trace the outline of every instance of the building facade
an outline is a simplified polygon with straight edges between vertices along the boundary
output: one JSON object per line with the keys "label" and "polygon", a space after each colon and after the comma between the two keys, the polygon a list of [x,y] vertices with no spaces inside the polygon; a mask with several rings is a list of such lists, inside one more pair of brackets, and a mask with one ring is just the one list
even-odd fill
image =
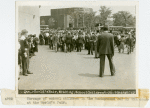
{"label": "building facade", "polygon": [[[50,19],[53,17],[49,16],[40,16],[40,31],[47,31],[50,27],[49,28],[50,24]],[[51,22],[51,24],[52,24],[52,23]]]}
{"label": "building facade", "polygon": [[28,34],[36,34],[37,38],[39,36],[40,30],[40,17],[39,8],[41,7],[37,6],[19,6],[18,9],[18,32],[20,32],[24,29],[26,29],[28,32]]}
{"label": "building facade", "polygon": [[72,27],[73,28],[79,28],[84,27],[84,13],[89,13],[93,12],[93,9],[91,8],[62,8],[58,9],[51,9],[51,17],[53,17],[55,21],[54,26],[54,28],[59,28],[63,29]]}

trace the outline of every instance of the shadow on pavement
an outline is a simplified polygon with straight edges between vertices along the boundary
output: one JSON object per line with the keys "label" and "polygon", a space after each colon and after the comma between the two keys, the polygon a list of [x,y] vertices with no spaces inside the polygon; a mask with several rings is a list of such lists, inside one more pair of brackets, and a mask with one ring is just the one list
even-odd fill
{"label": "shadow on pavement", "polygon": [[[99,77],[99,75],[97,74],[92,74],[87,73],[83,74],[78,74],[79,76],[90,77]],[[111,77],[111,75],[103,75],[103,77]]]}
{"label": "shadow on pavement", "polygon": [[50,50],[47,52],[55,52],[55,50]]}
{"label": "shadow on pavement", "polygon": [[79,76],[92,77],[99,77],[99,75],[97,74],[92,74],[87,73],[83,74],[78,74]]}
{"label": "shadow on pavement", "polygon": [[89,59],[95,59],[95,57],[84,57],[82,58]]}
{"label": "shadow on pavement", "polygon": [[78,55],[86,55],[88,54],[78,53]]}

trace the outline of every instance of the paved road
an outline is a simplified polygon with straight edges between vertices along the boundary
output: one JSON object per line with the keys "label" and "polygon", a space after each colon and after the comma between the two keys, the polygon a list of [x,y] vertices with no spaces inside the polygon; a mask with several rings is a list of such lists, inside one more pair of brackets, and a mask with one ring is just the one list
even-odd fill
{"label": "paved road", "polygon": [[49,49],[48,46],[39,46],[39,52],[37,52],[35,56],[30,59],[30,71],[34,73],[28,76],[20,76],[19,85],[19,89],[72,89],[135,89],[136,87],[136,76],[135,63],[136,55],[134,51],[132,54],[128,55],[126,51],[124,52],[126,53],[118,53],[117,48],[115,51],[114,62],[116,70],[116,75],[111,77],[108,60],[106,57],[105,68],[105,70],[104,77],[99,77],[99,59],[95,59],[93,55],[87,55],[87,50],[83,50],[82,52],[73,52],[69,53],[59,52],[55,53],[54,51]]}

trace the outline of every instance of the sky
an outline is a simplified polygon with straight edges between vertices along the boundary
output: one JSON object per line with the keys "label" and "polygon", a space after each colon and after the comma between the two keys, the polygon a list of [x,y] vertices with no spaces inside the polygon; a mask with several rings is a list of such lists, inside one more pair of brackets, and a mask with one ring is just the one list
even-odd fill
{"label": "sky", "polygon": [[[133,16],[136,16],[136,9],[135,8],[137,7],[133,6],[106,6],[108,7],[112,10],[112,14],[117,13],[119,11],[126,11],[130,12]],[[40,12],[40,16],[45,16],[50,15],[50,10],[52,9],[61,8],[76,7],[81,7],[81,6],[58,6],[60,7],[56,6],[42,6],[41,4]],[[94,12],[95,11],[96,11],[96,15],[99,15],[99,10],[101,5],[97,6],[92,6],[88,5],[86,6],[82,6],[87,8],[92,8]]]}

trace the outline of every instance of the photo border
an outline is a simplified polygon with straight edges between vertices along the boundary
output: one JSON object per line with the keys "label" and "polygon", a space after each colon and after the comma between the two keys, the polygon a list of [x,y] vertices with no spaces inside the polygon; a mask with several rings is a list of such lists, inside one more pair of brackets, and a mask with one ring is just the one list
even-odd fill
{"label": "photo border", "polygon": [[[137,1],[16,1],[15,4],[16,11],[15,12],[15,20],[16,24],[15,29],[15,42],[16,40],[15,48],[16,46],[15,53],[15,70],[16,74],[15,81],[16,85],[15,83],[16,88],[15,86],[16,97],[137,97],[138,95],[138,80],[139,76],[138,75],[139,71],[138,66],[139,68],[139,62],[138,58],[139,54],[139,21],[139,2]],[[49,6],[51,5],[56,6],[64,6],[72,4],[78,4],[79,2],[84,6],[85,6],[87,5],[85,4],[90,2],[91,5],[93,5],[97,4],[97,6],[99,6],[98,4],[104,5],[109,6],[118,6],[116,5],[123,6],[136,6],[136,80],[136,94],[71,94],[37,94],[18,94],[19,90],[18,92],[18,47],[17,43],[18,39],[18,6],[36,6],[40,5]],[[120,89],[123,90],[128,90],[126,89]],[[63,2],[67,2],[67,4],[65,3]],[[101,89],[99,90],[103,90],[105,89]],[[109,89],[112,90],[114,89]],[[52,88],[51,90],[53,90]],[[90,88],[89,90],[91,90]],[[96,90],[98,90],[97,88]]]}

